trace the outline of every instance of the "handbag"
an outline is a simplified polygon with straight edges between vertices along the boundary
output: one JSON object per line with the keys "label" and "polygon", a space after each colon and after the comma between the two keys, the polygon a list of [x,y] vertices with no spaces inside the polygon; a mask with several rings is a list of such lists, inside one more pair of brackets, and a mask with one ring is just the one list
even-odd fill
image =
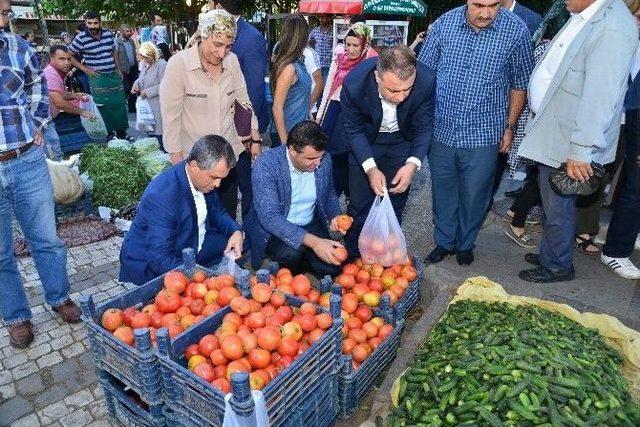
{"label": "handbag", "polygon": [[581,182],[573,179],[568,176],[566,163],[562,163],[560,167],[552,172],[549,177],[549,182],[552,189],[557,193],[561,195],[581,195],[586,196],[595,193],[601,186],[604,180],[604,176],[605,172],[603,166],[597,163],[592,162],[591,165],[593,171],[593,175],[588,180]]}

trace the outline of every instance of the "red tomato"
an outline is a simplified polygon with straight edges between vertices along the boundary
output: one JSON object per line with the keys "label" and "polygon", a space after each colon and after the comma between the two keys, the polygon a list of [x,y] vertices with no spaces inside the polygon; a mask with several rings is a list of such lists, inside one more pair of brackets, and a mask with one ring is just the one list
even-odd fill
{"label": "red tomato", "polygon": [[127,345],[132,346],[134,345],[135,341],[132,328],[127,326],[119,326],[113,333],[114,336],[127,344]]}
{"label": "red tomato", "polygon": [[171,271],[166,273],[163,281],[165,289],[177,294],[181,294],[185,291],[186,287],[189,282],[188,278],[181,272],[177,271]]}
{"label": "red tomato", "polygon": [[105,311],[102,316],[102,326],[106,329],[113,332],[121,326],[124,322],[124,318],[122,310],[113,308]]}
{"label": "red tomato", "polygon": [[200,354],[199,348],[198,344],[190,344],[186,349],[184,355],[185,355],[185,359],[188,360],[193,356],[199,354]]}
{"label": "red tomato", "polygon": [[299,346],[299,342],[294,339],[290,337],[284,337],[280,342],[277,349],[278,353],[283,356],[294,356],[298,354]]}
{"label": "red tomato", "polygon": [[254,348],[256,349],[251,350],[248,356],[248,359],[251,365],[255,369],[266,368],[270,364],[271,360],[271,356],[270,352],[264,349],[258,348]]}
{"label": "red tomato", "polygon": [[136,312],[131,319],[130,325],[133,329],[144,328],[148,327],[151,325],[151,321],[150,317],[146,314],[141,312]]}
{"label": "red tomato", "polygon": [[277,349],[281,339],[281,335],[279,329],[273,326],[265,326],[260,332],[258,339],[258,345],[262,348],[269,351],[273,351]]}
{"label": "red tomato", "polygon": [[180,296],[176,293],[170,292],[165,290],[161,290],[155,297],[155,303],[158,310],[164,313],[172,313],[176,311],[180,306],[182,301]]}
{"label": "red tomato", "polygon": [[308,295],[308,294],[311,289],[311,282],[306,276],[302,274],[298,274],[292,279],[291,285],[293,289],[295,294],[299,296],[304,296]]}
{"label": "red tomato", "polygon": [[215,371],[213,366],[208,363],[200,363],[193,370],[194,374],[198,376],[208,382],[214,381],[215,377]]}
{"label": "red tomato", "polygon": [[222,348],[222,353],[226,358],[234,361],[242,357],[244,353],[244,346],[242,338],[239,336],[234,334],[226,337],[221,340],[220,345],[221,350]]}
{"label": "red tomato", "polygon": [[211,334],[208,334],[201,338],[198,344],[198,349],[200,354],[208,358],[214,350],[219,348],[219,343],[217,337]]}

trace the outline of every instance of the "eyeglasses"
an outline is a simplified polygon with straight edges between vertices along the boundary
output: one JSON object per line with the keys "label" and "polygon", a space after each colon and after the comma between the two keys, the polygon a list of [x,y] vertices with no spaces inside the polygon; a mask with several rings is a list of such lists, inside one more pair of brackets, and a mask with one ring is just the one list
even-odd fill
{"label": "eyeglasses", "polygon": [[0,15],[1,15],[10,19],[13,19],[15,16],[15,12],[10,9],[8,10],[6,10],[0,11]]}

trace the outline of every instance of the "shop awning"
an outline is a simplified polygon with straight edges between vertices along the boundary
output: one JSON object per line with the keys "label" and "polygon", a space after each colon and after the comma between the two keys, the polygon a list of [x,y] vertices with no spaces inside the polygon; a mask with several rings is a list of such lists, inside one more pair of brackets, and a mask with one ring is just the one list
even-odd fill
{"label": "shop awning", "polygon": [[365,0],[364,2],[363,13],[368,14],[385,14],[398,15],[421,16],[426,16],[427,8],[426,4],[421,0]]}
{"label": "shop awning", "polygon": [[299,3],[299,10],[301,13],[318,14],[329,14],[352,15],[363,13],[363,2],[360,0],[323,0],[319,1],[315,0],[301,0]]}

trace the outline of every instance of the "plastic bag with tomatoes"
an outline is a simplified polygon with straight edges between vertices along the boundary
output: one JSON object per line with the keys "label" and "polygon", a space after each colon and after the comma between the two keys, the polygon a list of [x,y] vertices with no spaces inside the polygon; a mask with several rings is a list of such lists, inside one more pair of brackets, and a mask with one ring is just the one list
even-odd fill
{"label": "plastic bag with tomatoes", "polygon": [[385,191],[384,197],[376,196],[361,232],[358,243],[359,248],[363,261],[368,264],[379,263],[386,267],[396,264],[405,263],[408,258],[405,238],[395,213],[388,193]]}
{"label": "plastic bag with tomatoes", "polygon": [[216,275],[229,275],[234,278],[236,273],[239,268],[236,262],[236,254],[232,251],[228,251],[224,253],[222,260],[215,270]]}

